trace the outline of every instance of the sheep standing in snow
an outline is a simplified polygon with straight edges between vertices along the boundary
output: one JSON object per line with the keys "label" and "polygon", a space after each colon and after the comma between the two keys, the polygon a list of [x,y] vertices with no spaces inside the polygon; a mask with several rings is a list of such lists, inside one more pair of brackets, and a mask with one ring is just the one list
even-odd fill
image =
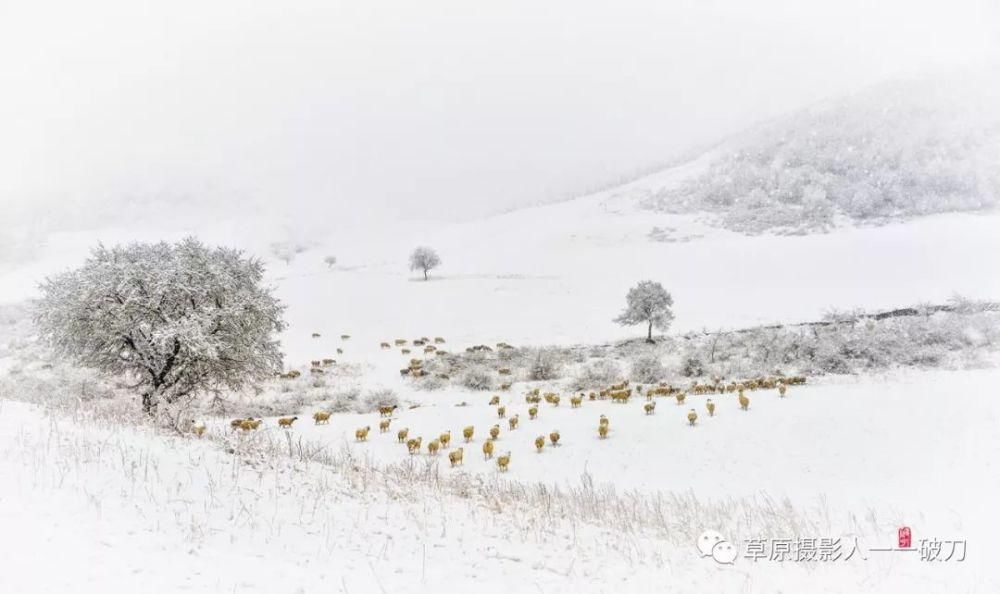
{"label": "sheep standing in snow", "polygon": [[740,406],[742,410],[747,411],[750,402],[748,397],[741,391],[738,396],[738,401]]}
{"label": "sheep standing in snow", "polygon": [[497,458],[497,462],[498,470],[502,472],[508,471],[509,465],[511,458],[511,453],[509,450],[506,454],[502,455]]}

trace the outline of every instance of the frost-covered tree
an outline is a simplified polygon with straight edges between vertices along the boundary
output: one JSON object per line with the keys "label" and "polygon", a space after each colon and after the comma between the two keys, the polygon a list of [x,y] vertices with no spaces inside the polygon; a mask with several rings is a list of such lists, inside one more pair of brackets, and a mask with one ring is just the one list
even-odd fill
{"label": "frost-covered tree", "polygon": [[434,250],[428,247],[418,247],[410,254],[410,270],[421,270],[424,275],[424,280],[428,280],[428,272],[441,264],[440,258]]}
{"label": "frost-covered tree", "polygon": [[238,389],[250,380],[265,378],[281,368],[282,356],[275,334],[283,329],[283,306],[262,283],[264,268],[260,261],[228,248],[209,248],[192,237],[176,243],[134,244],[109,248],[97,246],[82,267],[47,279],[41,286],[42,296],[37,305],[35,320],[42,338],[61,354],[85,366],[128,377],[141,392],[143,409],[152,414],[161,403],[172,403],[205,391],[221,388]]}
{"label": "frost-covered tree", "polygon": [[332,255],[327,255],[329,256],[325,256],[323,260],[326,265],[330,268],[331,268],[336,265],[337,261],[336,257]]}
{"label": "frost-covered tree", "polygon": [[661,284],[653,281],[641,281],[634,287],[630,289],[627,295],[627,308],[613,321],[622,325],[636,325],[644,323],[648,324],[647,341],[653,343],[652,332],[654,327],[666,331],[674,317],[671,309],[673,302],[671,295],[663,288]]}

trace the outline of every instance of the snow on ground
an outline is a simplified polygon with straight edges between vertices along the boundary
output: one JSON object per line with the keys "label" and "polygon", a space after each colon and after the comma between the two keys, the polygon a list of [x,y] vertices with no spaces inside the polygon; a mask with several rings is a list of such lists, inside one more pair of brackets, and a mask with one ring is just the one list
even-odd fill
{"label": "snow on ground", "polygon": [[[415,222],[358,228],[341,221],[303,221],[312,231],[277,236],[264,222],[238,219],[179,229],[121,229],[53,235],[37,260],[0,267],[0,301],[17,301],[32,296],[45,275],[80,263],[98,239],[110,243],[139,238],[175,239],[194,231],[210,242],[239,245],[269,260],[269,276],[289,308],[284,342],[290,363],[298,363],[336,346],[329,340],[345,332],[368,345],[392,338],[443,335],[456,344],[508,342],[516,345],[592,343],[634,336],[637,330],[617,326],[611,321],[622,308],[628,287],[645,278],[659,281],[675,295],[676,331],[743,327],[765,323],[811,321],[833,308],[890,308],[922,302],[942,302],[956,293],[989,300],[1000,294],[1000,275],[984,274],[980,261],[987,254],[1000,252],[1000,213],[938,215],[879,227],[843,228],[820,235],[746,237],[706,226],[695,217],[660,214],[635,209],[634,200],[666,183],[661,172],[654,183],[640,180],[627,187],[568,202],[521,210],[483,220],[450,225]],[[444,263],[425,283],[406,269],[409,251],[423,243],[438,250]],[[289,265],[271,258],[267,247],[272,241],[297,241],[308,248]],[[654,226],[675,228],[682,241],[657,243],[646,237]],[[322,260],[329,253],[337,256],[339,264],[330,270]],[[324,335],[324,340],[310,341],[313,331]]]}
{"label": "snow on ground", "polygon": [[[946,299],[953,293],[988,299],[1000,296],[1000,276],[983,273],[982,258],[1000,249],[1000,214],[942,215],[874,228],[843,228],[825,235],[745,237],[712,228],[695,218],[637,211],[633,201],[672,182],[668,173],[589,197],[457,225],[412,223],[360,228],[343,221],[297,221],[306,231],[273,236],[272,226],[251,217],[174,229],[120,229],[52,235],[31,262],[0,262],[0,301],[28,299],[44,275],[79,263],[96,240],[173,239],[194,231],[209,241],[238,245],[269,259],[269,277],[288,306],[284,347],[292,368],[326,356],[361,368],[364,387],[389,386],[420,408],[399,410],[390,435],[378,435],[376,415],[337,415],[323,428],[302,421],[284,435],[269,421],[256,440],[280,445],[288,435],[306,446],[353,453],[353,470],[275,456],[247,467],[251,454],[226,454],[231,438],[224,419],[213,420],[213,440],[184,439],[0,401],[0,521],[11,538],[0,539],[0,557],[18,570],[0,572],[0,592],[124,591],[258,592],[373,591],[627,591],[1000,592],[1000,575],[990,566],[993,534],[1000,523],[992,498],[998,491],[998,371],[925,372],[822,381],[792,388],[784,401],[772,392],[751,393],[751,411],[740,412],[730,397],[717,396],[718,417],[705,417],[703,396],[682,407],[662,398],[653,416],[643,416],[640,404],[585,403],[581,411],[542,404],[538,421],[528,421],[521,384],[505,396],[523,428],[503,432],[497,448],[514,454],[507,480],[517,485],[579,486],[585,472],[597,485],[614,484],[617,501],[677,493],[726,511],[715,515],[675,506],[673,516],[623,537],[621,526],[598,514],[584,521],[512,499],[497,507],[498,473],[478,455],[483,436],[495,420],[486,394],[449,389],[418,394],[397,374],[407,358],[377,346],[398,337],[445,336],[452,350],[479,343],[589,344],[636,335],[612,323],[630,286],[645,277],[660,281],[675,295],[676,331],[815,319],[830,308],[891,307]],[[925,564],[904,553],[841,564],[714,564],[686,545],[700,518],[724,518],[744,538],[774,527],[736,520],[739,513],[788,498],[788,517],[865,538],[868,546],[890,546],[898,523],[912,525],[916,538],[969,539],[967,562]],[[424,438],[449,429],[458,447],[467,424],[477,427],[463,467],[452,471],[440,456],[437,481],[406,482],[385,466],[411,463],[394,432],[403,425]],[[426,283],[405,269],[407,254],[418,243],[436,247],[444,263]],[[271,241],[300,241],[307,249],[287,266],[267,254]],[[559,429],[563,445],[534,453],[533,437]],[[600,413],[612,418],[611,439],[598,441],[595,426]],[[651,242],[651,227],[672,228],[677,242]],[[374,428],[369,444],[354,444],[353,431],[364,424]],[[693,406],[702,415],[696,427],[686,427],[685,412]],[[322,261],[330,253],[340,262],[330,270]]]}
{"label": "snow on ground", "polygon": [[[859,507],[853,524],[790,503],[770,505],[790,525],[832,527],[814,537],[843,537],[845,555],[856,535],[863,547],[850,561],[799,563],[739,560],[725,566],[698,555],[692,534],[703,523],[778,537],[752,500],[719,500],[695,496],[703,505],[668,503],[637,525],[616,517],[655,508],[641,507],[642,495],[574,497],[568,490],[533,498],[511,498],[494,477],[469,481],[465,473],[479,471],[471,458],[466,469],[386,473],[355,456],[331,466],[297,456],[298,432],[310,437],[304,424],[292,434],[293,453],[286,454],[280,437],[274,450],[250,447],[269,440],[263,435],[236,437],[231,456],[215,440],[174,437],[90,418],[85,414],[48,414],[30,405],[3,401],[0,415],[0,516],[7,538],[0,539],[0,553],[8,570],[0,573],[0,592],[128,592],[138,590],[205,592],[533,591],[550,592],[672,591],[817,592],[993,592],[1000,584],[988,557],[993,485],[983,481],[975,494],[960,488],[967,476],[933,474],[942,467],[933,463],[915,480],[921,490],[941,493],[954,478],[951,503],[958,509],[926,508],[926,518],[906,518],[918,538],[969,539],[965,562],[921,563],[916,554],[871,552],[870,547],[893,546],[896,522]],[[775,466],[768,474],[789,482],[802,480],[774,432],[757,431],[752,442],[733,445]],[[560,449],[535,458],[557,476],[563,464],[556,457],[576,458],[583,445],[570,440]],[[723,477],[733,468],[701,462],[714,452],[668,454]],[[629,448],[620,433],[604,445],[627,457],[654,456],[652,449]],[[568,514],[560,504],[571,499],[610,508],[601,513]],[[510,476],[532,476],[531,453],[516,456]],[[995,436],[971,439],[970,448],[996,448]],[[897,448],[899,459],[913,461],[919,448]],[[762,419],[769,408],[756,406],[743,422]],[[370,444],[352,447],[378,449],[385,436],[375,436]],[[868,492],[874,481],[844,486]],[[982,382],[975,386],[980,402],[988,401]],[[675,488],[686,483],[675,462]],[[691,435],[708,432],[707,425],[685,430]],[[979,418],[995,421],[995,407]],[[633,469],[615,470],[615,477],[626,477]],[[901,480],[898,474],[882,478],[886,482]],[[336,436],[337,425],[324,430]]]}

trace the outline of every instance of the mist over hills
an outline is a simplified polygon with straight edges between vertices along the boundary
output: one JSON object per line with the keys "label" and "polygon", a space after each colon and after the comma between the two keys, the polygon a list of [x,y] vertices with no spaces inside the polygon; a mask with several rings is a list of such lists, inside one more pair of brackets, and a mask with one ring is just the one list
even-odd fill
{"label": "mist over hills", "polygon": [[710,212],[728,229],[751,233],[768,231],[807,232],[828,229],[840,218],[856,223],[876,222],[942,212],[979,210],[996,206],[1000,197],[1000,101],[996,88],[987,88],[983,83],[910,81],[881,84],[856,94],[826,101],[760,125],[725,141],[704,156],[708,165],[677,183],[657,189],[640,201],[644,208],[673,213]]}

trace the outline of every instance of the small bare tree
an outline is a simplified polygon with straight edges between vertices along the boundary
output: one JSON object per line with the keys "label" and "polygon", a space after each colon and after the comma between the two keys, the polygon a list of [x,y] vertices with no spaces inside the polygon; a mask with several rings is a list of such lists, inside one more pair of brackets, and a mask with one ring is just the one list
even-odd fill
{"label": "small bare tree", "polygon": [[222,388],[239,389],[252,379],[262,379],[281,369],[282,355],[274,335],[283,329],[282,315],[284,308],[262,283],[264,270],[260,260],[244,257],[238,249],[208,248],[192,237],[175,244],[134,244],[109,249],[99,245],[82,267],[45,280],[35,319],[41,337],[55,350],[85,366],[131,378],[141,391],[143,410],[152,415],[160,403],[172,404],[183,398]]}
{"label": "small bare tree", "polygon": [[627,308],[614,321],[622,325],[636,325],[644,323],[648,324],[647,342],[653,343],[652,332],[654,327],[666,331],[674,317],[671,309],[673,302],[671,295],[663,288],[661,284],[653,281],[642,281],[627,292]]}
{"label": "small bare tree", "polygon": [[421,270],[424,276],[424,280],[428,280],[428,272],[441,264],[440,258],[434,250],[428,247],[418,247],[410,254],[410,270]]}

